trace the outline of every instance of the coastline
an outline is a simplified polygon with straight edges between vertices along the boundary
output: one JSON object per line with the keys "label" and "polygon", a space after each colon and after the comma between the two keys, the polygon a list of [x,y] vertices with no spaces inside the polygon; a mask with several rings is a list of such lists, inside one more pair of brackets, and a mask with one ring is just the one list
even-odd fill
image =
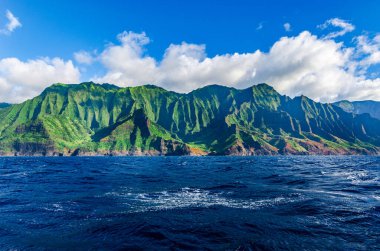
{"label": "coastline", "polygon": [[72,155],[74,154],[65,154],[60,152],[48,153],[36,153],[24,154],[13,152],[9,153],[0,153],[0,157],[187,157],[249,157],[288,156],[380,156],[380,152],[372,153],[331,153],[333,152],[325,153],[307,153],[303,152],[297,153],[283,153],[251,154],[218,154],[214,153],[202,154],[174,154],[154,153],[150,152],[130,153],[112,152],[108,153],[90,152],[83,153]]}

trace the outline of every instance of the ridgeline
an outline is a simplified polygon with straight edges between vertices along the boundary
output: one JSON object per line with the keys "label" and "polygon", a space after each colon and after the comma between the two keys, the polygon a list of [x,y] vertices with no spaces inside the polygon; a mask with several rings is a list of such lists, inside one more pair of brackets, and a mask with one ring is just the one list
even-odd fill
{"label": "ridgeline", "polygon": [[75,85],[55,84],[47,88],[38,96],[20,104],[4,105],[0,110],[0,155],[21,156],[37,155],[54,156],[99,155],[263,155],[286,154],[378,154],[380,150],[380,121],[368,114],[357,114],[350,110],[342,109],[342,105],[318,103],[304,96],[292,98],[280,94],[267,84],[259,84],[243,90],[215,85],[207,86],[185,94],[177,93],[152,85],[122,88],[108,84],[101,85],[89,82]]}

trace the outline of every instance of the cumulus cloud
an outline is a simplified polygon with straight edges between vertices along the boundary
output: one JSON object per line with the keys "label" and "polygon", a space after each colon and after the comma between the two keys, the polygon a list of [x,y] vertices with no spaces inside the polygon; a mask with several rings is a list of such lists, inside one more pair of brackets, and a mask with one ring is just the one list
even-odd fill
{"label": "cumulus cloud", "polygon": [[16,58],[5,58],[0,60],[0,100],[3,102],[17,103],[40,94],[42,90],[53,83],[61,82],[70,83],[78,83],[80,78],[80,71],[75,67],[71,61],[65,61],[59,58],[47,58],[25,61],[21,61]]}
{"label": "cumulus cloud", "polygon": [[363,99],[373,99],[380,100],[380,80],[367,80],[364,75],[357,73],[357,61],[353,60],[354,48],[347,48],[331,39],[321,39],[307,31],[305,31],[294,37],[283,37],[273,45],[267,53],[257,50],[250,53],[217,55],[213,57],[207,57],[205,45],[183,43],[179,44],[171,44],[166,50],[160,62],[145,54],[145,45],[150,41],[145,33],[124,32],[118,36],[120,45],[110,45],[101,53],[100,58],[107,71],[106,75],[94,77],[93,81],[114,83],[123,86],[128,86],[152,83],[174,91],[187,92],[209,84],[220,84],[240,88],[245,88],[257,83],[265,82],[270,84],[283,94],[294,96],[304,94],[318,101],[327,102],[344,99],[358,100]]}
{"label": "cumulus cloud", "polygon": [[85,51],[82,50],[74,53],[74,58],[77,63],[82,64],[89,65],[93,63],[96,59],[92,53]]}
{"label": "cumulus cloud", "polygon": [[[0,58],[0,101],[5,102],[16,103],[24,101],[40,94],[42,90],[53,83],[59,82],[78,83],[80,79],[80,71],[73,65],[72,61],[65,61],[59,58],[43,58],[25,61],[22,61],[16,58]],[[14,31],[17,28],[21,27],[22,25],[18,18],[14,16],[11,11],[7,10],[6,13],[7,22],[4,28],[0,29],[0,34],[8,35]]]}
{"label": "cumulus cloud", "polygon": [[333,18],[326,21],[326,22],[321,25],[318,26],[319,28],[323,30],[328,28],[330,27],[334,27],[340,29],[339,31],[332,32],[328,34],[323,38],[328,39],[330,39],[345,35],[347,33],[352,32],[355,28],[355,26],[348,22],[339,18]]}
{"label": "cumulus cloud", "polygon": [[158,75],[157,67],[155,59],[144,55],[144,45],[148,44],[150,41],[145,33],[124,32],[118,35],[118,39],[121,44],[119,45],[110,45],[101,53],[100,58],[101,63],[109,70],[105,76],[96,79],[96,81],[107,82],[123,85],[139,85],[143,83],[151,83],[155,82]]}
{"label": "cumulus cloud", "polygon": [[[81,64],[91,64],[96,61],[104,67],[105,73],[101,75],[93,76],[91,80],[102,83],[112,83],[121,86],[133,86],[145,84],[155,84],[170,90],[181,92],[188,92],[206,85],[215,84],[225,85],[237,88],[244,88],[263,82],[270,84],[281,93],[294,97],[302,94],[310,97],[317,101],[330,102],[344,99],[355,100],[371,99],[380,101],[380,78],[369,79],[367,70],[370,65],[380,63],[380,34],[372,37],[366,35],[358,36],[354,47],[346,47],[343,42],[336,42],[333,38],[340,35],[330,35],[320,38],[308,31],[304,31],[297,35],[283,37],[273,44],[267,52],[257,50],[251,52],[215,55],[211,57],[207,55],[206,46],[202,44],[194,44],[183,42],[179,44],[170,44],[165,51],[160,61],[148,55],[146,45],[150,43],[150,39],[145,33],[125,32],[117,35],[118,43],[106,45],[104,49],[98,53],[80,51],[74,54],[75,61]],[[79,82],[80,72],[71,61],[64,61],[58,58],[51,59],[47,58],[31,60],[25,62],[15,58],[0,59],[0,89],[4,92],[0,93],[0,101],[18,102],[37,95],[47,86],[55,82]],[[327,21],[327,23],[346,31],[354,28],[346,28],[339,22]]]}
{"label": "cumulus cloud", "polygon": [[121,45],[112,45],[106,48],[104,52],[100,55],[101,61],[108,71],[105,76],[93,78],[97,82],[106,82],[115,83],[121,86],[139,85],[149,83],[157,84],[169,89],[182,92],[187,92],[204,85],[213,84],[224,84],[248,80],[254,72],[253,66],[258,56],[257,54],[229,54],[208,58],[205,51],[205,45],[189,44],[184,42],[179,45],[171,44],[166,50],[162,61],[158,62],[153,58],[144,54],[144,45],[149,42],[149,38],[143,33],[139,34],[131,32],[124,32],[118,36]]}
{"label": "cumulus cloud", "polygon": [[0,33],[5,34],[9,34],[15,30],[17,28],[22,26],[22,25],[18,18],[14,16],[12,12],[8,10],[6,12],[6,17],[8,21],[4,28],[0,30]]}
{"label": "cumulus cloud", "polygon": [[291,24],[289,23],[285,23],[283,26],[286,32],[287,30],[287,32],[291,31]]}

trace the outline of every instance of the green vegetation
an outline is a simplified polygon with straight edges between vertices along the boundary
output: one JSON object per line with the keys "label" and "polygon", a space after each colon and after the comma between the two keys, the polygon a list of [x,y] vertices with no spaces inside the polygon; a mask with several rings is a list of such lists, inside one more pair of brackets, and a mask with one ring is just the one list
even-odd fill
{"label": "green vegetation", "polygon": [[55,84],[45,90],[38,96],[21,104],[5,105],[0,108],[0,154],[35,155],[120,154],[230,154],[243,155],[266,154],[378,154],[380,147],[380,121],[365,114],[359,115],[346,112],[335,105],[318,103],[303,96],[292,99],[281,95],[268,85],[260,84],[241,90],[215,85],[208,86],[183,94],[168,91],[152,85],[124,88],[106,84],[101,85],[89,82],[76,85]]}

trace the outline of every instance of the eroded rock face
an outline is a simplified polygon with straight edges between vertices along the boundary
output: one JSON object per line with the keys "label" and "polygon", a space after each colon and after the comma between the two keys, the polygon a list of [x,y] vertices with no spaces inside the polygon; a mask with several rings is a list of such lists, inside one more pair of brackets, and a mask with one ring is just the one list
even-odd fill
{"label": "eroded rock face", "polygon": [[15,142],[14,145],[15,152],[14,153],[15,156],[40,156],[38,155],[45,156],[54,156],[55,154],[55,149],[52,143],[48,144],[33,142]]}
{"label": "eroded rock face", "polygon": [[[46,130],[41,121],[35,121],[30,123],[24,124],[17,126],[13,132],[19,136],[13,143],[13,155],[20,156],[39,156],[54,155],[55,151],[54,143],[49,138],[48,132]],[[39,139],[39,141],[33,140],[28,138],[29,134],[31,137],[35,137]]]}
{"label": "eroded rock face", "polygon": [[160,152],[164,155],[190,155],[191,152],[190,147],[182,143],[177,142],[169,140],[170,141],[164,140],[162,138],[161,143]]}
{"label": "eroded rock face", "polygon": [[38,97],[0,110],[0,155],[62,155],[67,156],[90,155],[262,155],[285,154],[378,154],[380,150],[380,121],[367,114],[358,115],[346,112],[334,105],[318,103],[304,96],[293,98],[281,95],[268,85],[260,84],[242,90],[214,85],[201,88],[187,94],[171,92],[151,85],[127,88],[121,88],[111,85],[99,85],[92,83],[84,83],[76,85],[57,84],[48,88]]}

